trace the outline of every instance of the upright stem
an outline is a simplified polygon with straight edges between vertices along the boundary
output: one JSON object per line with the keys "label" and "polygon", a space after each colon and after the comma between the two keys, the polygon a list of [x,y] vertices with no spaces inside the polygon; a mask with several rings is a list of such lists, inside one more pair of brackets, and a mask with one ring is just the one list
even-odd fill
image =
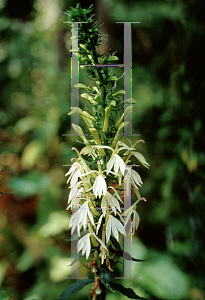
{"label": "upright stem", "polygon": [[[101,97],[103,110],[102,112],[103,118],[105,117],[106,99],[106,87],[103,81],[102,69],[101,69],[98,67],[96,67],[97,74],[99,78],[99,80],[101,84],[100,86],[101,90]],[[93,59],[95,64],[98,64],[98,60],[97,55],[96,48],[92,41],[91,40],[91,45],[92,49]],[[108,143],[106,133],[103,133],[103,138],[105,146],[106,145],[108,145]],[[105,152],[107,152],[106,150],[105,148]]]}

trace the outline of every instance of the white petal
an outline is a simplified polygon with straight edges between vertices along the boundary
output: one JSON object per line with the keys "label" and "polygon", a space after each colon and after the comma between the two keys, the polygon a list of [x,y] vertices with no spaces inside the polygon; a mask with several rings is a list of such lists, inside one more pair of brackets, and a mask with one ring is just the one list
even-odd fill
{"label": "white petal", "polygon": [[134,216],[133,219],[133,227],[132,228],[133,232],[133,236],[135,232],[135,230],[137,230],[139,223],[139,219],[140,221],[138,213],[135,211],[133,211]]}
{"label": "white petal", "polygon": [[99,239],[93,232],[93,234],[99,243],[107,250],[109,250],[107,248],[101,239]]}
{"label": "white petal", "polygon": [[73,175],[71,179],[71,184],[70,182],[71,186],[72,188],[78,181],[79,176],[80,178],[80,173],[78,169]]}
{"label": "white petal", "polygon": [[119,160],[117,154],[113,155],[114,157],[114,164],[113,162],[114,168],[114,173],[117,175],[119,168]]}
{"label": "white petal", "polygon": [[141,186],[143,184],[140,176],[135,170],[132,170],[132,181],[134,185],[137,185]]}
{"label": "white petal", "polygon": [[121,222],[117,219],[113,217],[114,219],[115,224],[119,232],[120,231],[124,236],[125,234],[124,227]]}
{"label": "white petal", "polygon": [[109,241],[111,232],[111,222],[110,215],[106,226],[106,243]]}
{"label": "white petal", "polygon": [[110,159],[107,164],[107,173],[108,175],[111,170],[113,166],[115,159],[116,158],[112,155]]}
{"label": "white petal", "polygon": [[98,224],[96,228],[96,235],[97,235],[102,221],[103,214],[102,214],[99,219],[98,222]]}
{"label": "white petal", "polygon": [[119,241],[119,236],[115,221],[113,220],[116,219],[112,216],[109,217],[112,218],[112,224],[111,222],[112,226],[112,232],[117,241]]}
{"label": "white petal", "polygon": [[99,175],[95,180],[93,186],[93,192],[96,198],[97,198],[98,191],[98,187]]}
{"label": "white petal", "polygon": [[113,196],[108,192],[107,191],[106,196],[108,201],[110,202],[112,208],[113,207],[117,207],[117,209],[121,212],[119,203],[115,197]]}
{"label": "white petal", "polygon": [[125,164],[122,158],[118,155],[117,157],[119,158],[117,158],[119,162],[120,168],[122,175],[124,175],[125,169]]}
{"label": "white petal", "polygon": [[120,202],[124,203],[117,192],[115,188],[111,186],[109,186],[108,189],[113,189],[115,193],[116,196]]}
{"label": "white petal", "polygon": [[141,164],[148,168],[149,168],[150,165],[147,163],[144,157],[141,153],[137,152],[133,152],[134,156],[139,160],[140,163],[141,161]]}
{"label": "white petal", "polygon": [[81,249],[82,249],[85,242],[85,238],[88,234],[84,236],[78,241],[77,248],[77,249],[79,253]]}
{"label": "white petal", "polygon": [[104,196],[102,197],[101,206],[102,212],[104,216],[106,215],[107,205],[106,197]]}
{"label": "white petal", "polygon": [[90,237],[90,235],[86,241],[86,261],[88,259],[90,252],[91,248]]}
{"label": "white petal", "polygon": [[132,210],[130,210],[126,217],[126,219],[124,221],[124,227],[126,227],[128,221],[132,213]]}
{"label": "white petal", "polygon": [[103,195],[105,195],[107,191],[107,186],[106,182],[102,176],[101,182],[102,186]]}
{"label": "white petal", "polygon": [[114,153],[114,149],[108,146],[99,145],[95,145],[91,147],[103,148],[106,148],[112,150]]}
{"label": "white petal", "polygon": [[91,211],[88,209],[88,215],[90,220],[94,227],[95,227],[93,216]]}

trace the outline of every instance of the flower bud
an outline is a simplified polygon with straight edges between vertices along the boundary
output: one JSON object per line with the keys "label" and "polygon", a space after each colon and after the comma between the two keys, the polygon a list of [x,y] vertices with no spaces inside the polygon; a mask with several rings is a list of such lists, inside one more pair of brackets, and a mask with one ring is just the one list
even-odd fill
{"label": "flower bud", "polygon": [[118,61],[120,59],[116,56],[112,56],[108,58],[108,62],[114,61]]}
{"label": "flower bud", "polygon": [[[101,142],[101,141],[98,134],[97,130],[94,128],[89,128],[89,130],[95,139],[95,140],[97,144],[98,145],[102,145]],[[103,148],[99,148],[99,151],[101,156],[105,156],[105,152]]]}
{"label": "flower bud", "polygon": [[120,90],[111,95],[114,96],[112,97],[119,96],[126,94],[127,93],[123,90]]}

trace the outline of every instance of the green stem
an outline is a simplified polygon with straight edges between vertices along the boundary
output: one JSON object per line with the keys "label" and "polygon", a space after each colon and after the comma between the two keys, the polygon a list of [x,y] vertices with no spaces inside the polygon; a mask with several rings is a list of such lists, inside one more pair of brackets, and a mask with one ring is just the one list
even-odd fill
{"label": "green stem", "polygon": [[[102,101],[102,105],[103,109],[102,112],[103,120],[105,116],[106,100],[106,87],[103,81],[102,68],[101,70],[98,66],[96,69],[99,80],[101,84],[100,86],[102,93],[101,99]],[[92,50],[93,58],[95,64],[98,64],[98,62],[96,48],[92,40],[91,41],[91,46]],[[109,145],[108,144],[106,133],[103,133],[103,140],[105,145]],[[107,152],[106,150],[105,148],[105,152]],[[107,158],[107,155],[106,156]]]}

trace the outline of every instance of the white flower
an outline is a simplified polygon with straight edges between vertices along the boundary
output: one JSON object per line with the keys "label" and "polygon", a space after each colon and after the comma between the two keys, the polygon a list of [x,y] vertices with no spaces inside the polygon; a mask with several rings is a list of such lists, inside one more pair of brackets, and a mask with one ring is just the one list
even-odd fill
{"label": "white flower", "polygon": [[125,234],[123,225],[122,224],[119,220],[111,215],[109,215],[108,220],[106,227],[106,243],[108,242],[110,238],[111,232],[111,230],[113,234],[117,241],[119,241],[119,236],[118,231],[122,233],[123,234]]}
{"label": "white flower", "polygon": [[132,169],[131,174],[132,181],[133,185],[137,188],[137,185],[142,186],[143,183],[140,176],[136,171]]}
{"label": "white flower", "polygon": [[[79,210],[73,214],[72,215],[70,220],[69,227],[70,228],[72,227],[71,231],[71,235],[72,233],[73,235],[75,228],[79,226]],[[78,228],[78,232],[80,231]]]}
{"label": "white flower", "polygon": [[[139,199],[122,214],[127,217],[126,218],[124,221],[124,225],[126,230],[126,226],[132,213],[133,213],[132,229],[132,233],[134,234],[136,229],[138,228],[139,222],[139,217],[138,213],[134,210],[134,208],[137,204],[138,202],[142,200],[146,202],[146,199],[145,198],[141,198]],[[128,236],[131,232],[131,226],[128,234]]]}
{"label": "white flower", "polygon": [[82,254],[83,256],[86,251],[86,260],[88,259],[90,252],[91,248],[91,244],[90,239],[91,235],[95,237],[95,238],[101,245],[105,250],[105,251],[109,251],[108,250],[104,243],[96,236],[94,232],[90,233],[89,233],[82,237],[78,242],[77,247],[77,251],[80,252],[82,248]]}
{"label": "white flower", "polygon": [[71,186],[75,185],[76,181],[77,182],[80,175],[80,174],[79,170],[81,166],[80,165],[80,164],[76,162],[74,163],[73,164],[70,169],[65,175],[65,176],[70,175],[67,181],[67,184],[71,179]]}
{"label": "white flower", "polygon": [[91,233],[89,233],[85,235],[78,241],[77,248],[78,252],[80,252],[82,248],[82,254],[83,256],[86,251],[86,259],[88,259],[90,252],[91,248],[90,237]]}
{"label": "white flower", "polygon": [[124,179],[124,183],[126,187],[126,191],[128,196],[129,195],[129,191],[130,179],[132,183],[138,190],[138,186],[142,186],[143,183],[140,176],[135,170],[131,169],[131,167],[126,167],[126,169],[124,170],[128,171],[124,173],[126,173]]}
{"label": "white flower", "polygon": [[135,230],[137,230],[139,223],[139,219],[140,221],[138,213],[135,210],[131,209],[128,212],[128,209],[125,213],[124,211],[124,215],[126,215],[126,220],[125,218],[124,224],[125,230],[126,228],[127,223],[130,218],[132,213],[133,213],[132,227],[130,227],[129,232],[127,234],[128,236],[131,232],[131,228],[132,229],[132,233],[134,236]]}
{"label": "white flower", "polygon": [[79,186],[81,183],[82,182],[77,182],[71,189],[70,194],[69,192],[68,204],[67,211],[72,205],[72,208],[78,207],[80,196],[83,191],[83,187],[79,188]]}
{"label": "white flower", "polygon": [[107,185],[105,179],[104,180],[105,176],[103,175],[98,175],[94,182],[93,187],[93,192],[96,198],[97,198],[97,196],[101,197],[103,193],[104,196],[107,190]]}
{"label": "white flower", "polygon": [[114,175],[117,175],[119,170],[120,170],[123,175],[124,175],[125,168],[125,164],[122,158],[117,154],[119,151],[125,149],[123,148],[118,149],[119,145],[119,143],[118,142],[114,150],[112,147],[106,146],[101,146],[103,145],[97,146],[92,146],[94,147],[101,148],[105,148],[109,149],[113,152],[110,159],[109,160],[107,164],[107,174],[112,173],[111,170],[113,167],[114,165]]}
{"label": "white flower", "polygon": [[88,222],[90,221],[95,228],[95,226],[93,216],[91,212],[89,207],[88,206],[88,201],[87,201],[83,203],[83,204],[78,211],[74,213],[71,217],[69,227],[72,227],[72,229],[71,233],[73,234],[74,231],[77,226],[78,235],[80,236],[80,232],[82,225],[85,231]]}
{"label": "white flower", "polygon": [[132,154],[137,158],[139,162],[147,168],[151,167],[150,166],[146,161],[144,157],[141,153],[137,152],[133,152]]}
{"label": "white flower", "polygon": [[115,206],[121,213],[120,206],[118,200],[107,191],[106,192],[106,193],[102,198],[101,204],[102,212],[105,217],[106,213],[107,207],[107,202],[115,214],[116,216],[116,211]]}
{"label": "white flower", "polygon": [[81,207],[80,206],[79,213],[79,223],[80,229],[82,225],[84,227],[84,231],[86,229],[86,225],[89,219],[95,228],[93,216],[88,205],[88,201],[86,201],[86,203],[85,201]]}
{"label": "white flower", "polygon": [[124,176],[125,167],[125,164],[122,158],[117,154],[112,154],[111,158],[110,159],[107,164],[107,174],[109,174],[109,173],[113,167],[114,165],[114,170],[115,176],[116,174],[117,176],[119,169]]}

